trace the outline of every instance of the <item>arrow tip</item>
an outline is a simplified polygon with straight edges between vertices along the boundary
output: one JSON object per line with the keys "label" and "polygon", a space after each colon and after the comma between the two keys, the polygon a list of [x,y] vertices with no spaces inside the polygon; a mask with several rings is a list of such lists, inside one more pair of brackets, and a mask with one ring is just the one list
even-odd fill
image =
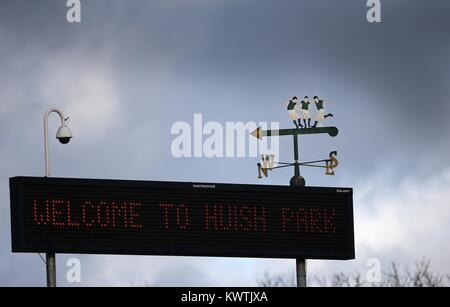
{"label": "arrow tip", "polygon": [[249,134],[258,139],[262,139],[262,128],[260,126]]}

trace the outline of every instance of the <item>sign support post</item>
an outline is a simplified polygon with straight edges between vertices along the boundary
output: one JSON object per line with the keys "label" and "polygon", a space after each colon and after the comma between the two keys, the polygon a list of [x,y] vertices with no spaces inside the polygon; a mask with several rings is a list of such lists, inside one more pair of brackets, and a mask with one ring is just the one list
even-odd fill
{"label": "sign support post", "polygon": [[46,261],[47,281],[47,287],[56,287],[56,257],[55,253],[46,253]]}
{"label": "sign support post", "polygon": [[296,259],[296,273],[297,287],[307,287],[306,274],[307,274],[306,269],[306,259]]}

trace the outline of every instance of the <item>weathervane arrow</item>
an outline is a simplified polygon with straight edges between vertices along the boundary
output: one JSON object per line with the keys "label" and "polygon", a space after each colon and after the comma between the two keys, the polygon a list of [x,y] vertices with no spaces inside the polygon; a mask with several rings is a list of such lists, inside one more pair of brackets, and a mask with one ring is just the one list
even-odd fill
{"label": "weathervane arrow", "polygon": [[312,128],[304,129],[300,128],[294,129],[267,130],[263,130],[260,126],[249,134],[254,137],[260,139],[263,137],[277,136],[294,135],[300,135],[317,134],[326,133],[333,137],[337,136],[339,131],[336,127],[326,127]]}

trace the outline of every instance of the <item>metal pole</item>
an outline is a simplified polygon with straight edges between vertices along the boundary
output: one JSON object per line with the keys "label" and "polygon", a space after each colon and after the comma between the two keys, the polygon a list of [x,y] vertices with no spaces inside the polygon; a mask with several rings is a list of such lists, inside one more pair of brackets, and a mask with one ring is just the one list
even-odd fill
{"label": "metal pole", "polygon": [[296,273],[297,283],[297,287],[307,287],[306,276],[306,260],[304,259],[296,259]]}
{"label": "metal pole", "polygon": [[[296,273],[297,287],[307,287],[306,276],[306,259],[296,259]],[[294,176],[296,177],[300,177],[300,166],[298,161],[299,159],[298,138],[298,134],[294,132],[293,136],[294,140],[294,158],[295,162],[294,171]],[[304,186],[304,181],[292,180],[291,181],[291,185],[294,186]]]}
{"label": "metal pole", "polygon": [[[44,135],[45,157],[45,176],[48,177],[50,176],[49,159],[49,151],[48,130],[48,118],[51,113],[54,112],[58,113],[61,118],[62,125],[64,122],[64,116],[62,112],[56,109],[50,109],[45,113],[44,120]],[[47,283],[47,287],[57,287],[56,278],[56,257],[55,253],[46,253],[46,263]]]}
{"label": "metal pole", "polygon": [[57,286],[56,281],[56,257],[55,253],[46,253],[46,262],[47,282],[47,287],[55,287]]}
{"label": "metal pole", "polygon": [[296,133],[293,134],[294,144],[294,163],[295,161],[294,174],[296,176],[300,176],[300,168],[298,164],[299,157],[298,142],[298,134]]}
{"label": "metal pole", "polygon": [[49,163],[49,150],[48,131],[48,118],[49,112],[47,112],[44,117],[44,135],[45,153],[45,176],[48,177],[50,176]]}

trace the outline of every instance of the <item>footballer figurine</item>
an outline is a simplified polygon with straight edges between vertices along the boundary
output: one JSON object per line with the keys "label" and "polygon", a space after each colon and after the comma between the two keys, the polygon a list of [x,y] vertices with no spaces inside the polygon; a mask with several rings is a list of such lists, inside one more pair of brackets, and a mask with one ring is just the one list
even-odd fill
{"label": "footballer figurine", "polygon": [[330,113],[326,114],[324,106],[325,103],[329,103],[323,100],[320,100],[318,96],[314,96],[314,98],[313,99],[318,112],[315,119],[315,124],[314,122],[313,128],[316,128],[318,124],[319,123],[320,123],[325,119],[329,117],[333,117],[333,114]]}
{"label": "footballer figurine", "polygon": [[297,128],[303,128],[302,124],[301,126],[301,121],[297,111],[297,97],[295,96],[287,102],[287,110],[289,114],[290,119],[291,119],[296,127]]}
{"label": "footballer figurine", "polygon": [[300,116],[304,123],[306,129],[307,128],[311,128],[311,118],[309,109],[310,103],[308,96],[305,96],[301,103],[302,108],[301,109],[301,116]]}

